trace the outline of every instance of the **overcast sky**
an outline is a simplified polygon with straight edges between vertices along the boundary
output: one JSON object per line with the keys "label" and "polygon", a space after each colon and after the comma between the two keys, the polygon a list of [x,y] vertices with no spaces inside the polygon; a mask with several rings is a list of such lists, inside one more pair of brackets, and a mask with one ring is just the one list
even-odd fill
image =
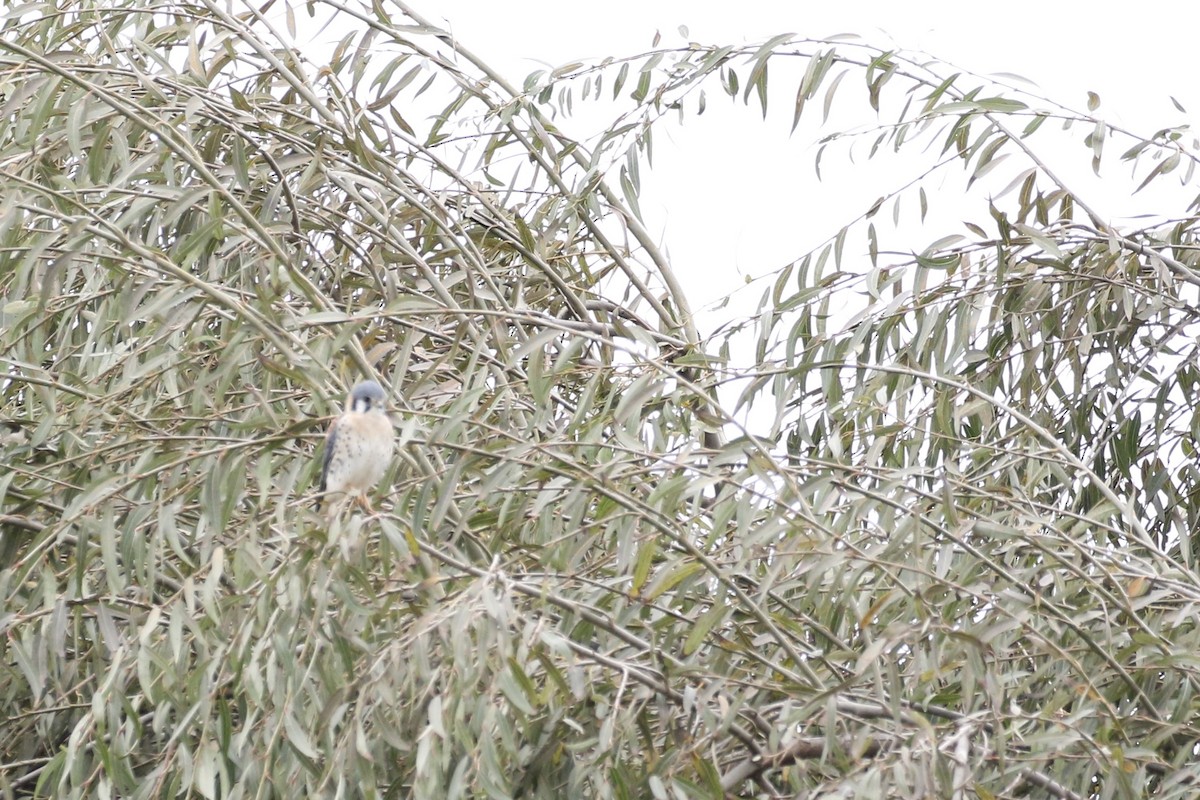
{"label": "overcast sky", "polygon": [[[786,31],[811,39],[851,32],[881,46],[925,53],[976,73],[1016,72],[1037,84],[1039,93],[1078,110],[1085,109],[1088,90],[1101,96],[1101,117],[1148,135],[1162,127],[1200,119],[1200,86],[1194,63],[1196,30],[1200,30],[1200,3],[1174,0],[1136,5],[1019,0],[994,5],[950,0],[835,2],[612,0],[599,4],[542,0],[413,0],[413,7],[517,83],[529,72],[582,58],[629,55],[649,49],[656,30],[662,32],[665,45],[680,44],[679,25],[687,25],[688,39],[706,44],[752,43]],[[658,133],[654,174],[648,178],[643,210],[689,288],[696,308],[716,302],[744,284],[746,275],[762,276],[803,255],[860,214],[861,206],[908,177],[903,169],[874,178],[861,163],[825,156],[833,174],[818,182],[813,170],[814,137],[789,136],[790,110],[780,103],[765,124],[757,110],[721,108]],[[1144,194],[1130,200],[1129,170],[1114,159],[1092,180],[1081,129],[1066,150],[1047,154],[1080,184],[1071,186],[1117,222],[1148,208]],[[913,242],[928,242],[954,230],[914,230]],[[726,309],[707,319],[709,330],[732,310]],[[1172,106],[1172,95],[1190,112],[1186,117]],[[744,292],[751,308],[761,289]]]}
{"label": "overcast sky", "polygon": [[538,61],[556,65],[578,58],[632,53],[648,48],[655,30],[669,33],[686,24],[692,39],[705,43],[753,42],[787,31],[810,39],[849,32],[909,50],[921,50],[978,72],[1008,71],[1026,75],[1055,96],[1101,90],[1114,104],[1133,113],[1165,105],[1172,93],[1190,110],[1200,105],[1200,83],[1194,76],[1195,33],[1200,27],[1200,4],[1183,0],[1161,0],[1143,4],[1032,0],[1010,0],[1003,4],[984,4],[961,0],[854,0],[822,3],[768,0],[690,0],[608,0],[600,5],[548,0],[440,0],[415,3],[413,7],[433,21],[440,21],[493,64],[513,65],[521,76],[535,68]]}

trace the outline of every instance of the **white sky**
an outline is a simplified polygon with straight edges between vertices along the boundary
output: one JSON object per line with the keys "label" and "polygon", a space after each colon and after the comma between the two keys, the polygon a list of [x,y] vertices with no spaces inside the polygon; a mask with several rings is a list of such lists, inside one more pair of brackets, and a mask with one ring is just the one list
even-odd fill
{"label": "white sky", "polygon": [[[809,39],[854,32],[876,45],[926,53],[975,73],[1008,72],[1033,80],[1040,95],[1083,111],[1089,90],[1101,95],[1100,117],[1148,136],[1158,129],[1190,120],[1200,128],[1200,86],[1194,62],[1196,32],[1200,29],[1200,1],[1168,0],[1146,4],[1012,0],[1000,6],[957,0],[826,2],[612,0],[596,5],[549,0],[413,0],[415,10],[451,31],[458,40],[518,85],[529,72],[585,58],[630,55],[649,50],[655,31],[662,31],[664,46],[682,44],[677,28],[687,25],[688,39],[705,44],[754,43],[786,31]],[[733,109],[714,83],[705,116],[659,128],[655,144],[655,170],[644,177],[643,213],[666,248],[698,311],[740,289],[748,275],[763,276],[810,251],[860,214],[877,196],[916,176],[930,161],[915,149],[907,173],[902,163],[883,171],[831,149],[822,160],[824,180],[818,181],[813,170],[816,128],[788,136],[795,78],[779,91],[765,124],[757,107]],[[1110,143],[1100,180],[1093,178],[1081,127],[1042,154],[1061,166],[1070,184],[1110,220],[1161,209],[1143,194],[1131,199],[1130,168],[1114,157],[1129,146],[1125,141]],[[701,332],[753,307],[762,289],[759,285],[740,293],[734,306],[702,317]],[[953,219],[933,219],[926,229],[910,231],[914,248],[961,229]],[[839,89],[837,102],[870,114],[861,90],[849,76]],[[1191,113],[1185,116],[1172,107],[1171,95]],[[1008,182],[997,173],[995,191]],[[925,185],[933,199],[940,185]],[[956,178],[946,191],[962,190]],[[979,219],[976,210],[957,219]]]}
{"label": "white sky", "polygon": [[610,0],[592,7],[560,0],[415,0],[414,8],[435,23],[444,24],[469,47],[503,69],[511,65],[519,77],[533,70],[540,62],[557,65],[579,58],[634,53],[648,49],[655,29],[667,36],[686,24],[691,39],[704,43],[753,42],[788,31],[808,39],[853,32],[876,42],[926,52],[977,72],[1006,71],[1024,75],[1064,101],[1090,90],[1099,91],[1107,102],[1133,113],[1166,105],[1172,93],[1191,111],[1200,106],[1200,85],[1194,68],[1195,36],[1200,24],[1200,4],[1186,0],[1160,0],[1144,4],[1035,0],[1011,0],[999,6],[962,0],[850,0],[838,3],[778,2],[774,0]]}

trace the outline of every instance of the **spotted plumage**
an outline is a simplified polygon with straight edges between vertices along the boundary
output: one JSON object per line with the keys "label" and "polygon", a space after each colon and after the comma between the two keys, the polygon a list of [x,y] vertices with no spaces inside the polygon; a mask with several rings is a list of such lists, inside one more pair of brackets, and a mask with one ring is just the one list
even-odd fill
{"label": "spotted plumage", "polygon": [[[367,380],[355,385],[348,396],[344,413],[330,425],[325,444],[320,485],[321,496],[338,493],[356,497],[366,510],[371,510],[365,494],[381,479],[392,457],[394,445],[394,431],[386,411],[386,393],[378,382]],[[321,502],[320,496],[316,504],[319,510]]]}

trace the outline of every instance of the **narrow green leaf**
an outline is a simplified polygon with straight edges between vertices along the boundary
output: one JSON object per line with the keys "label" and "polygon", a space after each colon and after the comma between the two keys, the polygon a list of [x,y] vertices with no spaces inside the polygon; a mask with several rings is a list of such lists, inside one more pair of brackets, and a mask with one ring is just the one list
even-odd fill
{"label": "narrow green leaf", "polygon": [[718,600],[693,624],[682,649],[685,655],[691,655],[702,645],[713,628],[724,620],[730,610],[729,606]]}
{"label": "narrow green leaf", "polygon": [[638,548],[631,590],[634,595],[639,594],[647,579],[658,551],[657,536],[651,535],[643,539]]}

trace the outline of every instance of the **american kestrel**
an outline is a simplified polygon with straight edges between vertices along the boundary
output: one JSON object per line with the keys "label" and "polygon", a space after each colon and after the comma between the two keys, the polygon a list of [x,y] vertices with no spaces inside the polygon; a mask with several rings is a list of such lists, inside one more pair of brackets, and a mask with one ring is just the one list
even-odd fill
{"label": "american kestrel", "polygon": [[344,413],[331,424],[325,441],[320,487],[321,496],[316,502],[319,511],[324,494],[341,493],[355,495],[365,510],[371,510],[366,494],[382,477],[392,457],[394,445],[394,430],[386,412],[386,393],[376,381],[366,380],[355,385],[348,396]]}

